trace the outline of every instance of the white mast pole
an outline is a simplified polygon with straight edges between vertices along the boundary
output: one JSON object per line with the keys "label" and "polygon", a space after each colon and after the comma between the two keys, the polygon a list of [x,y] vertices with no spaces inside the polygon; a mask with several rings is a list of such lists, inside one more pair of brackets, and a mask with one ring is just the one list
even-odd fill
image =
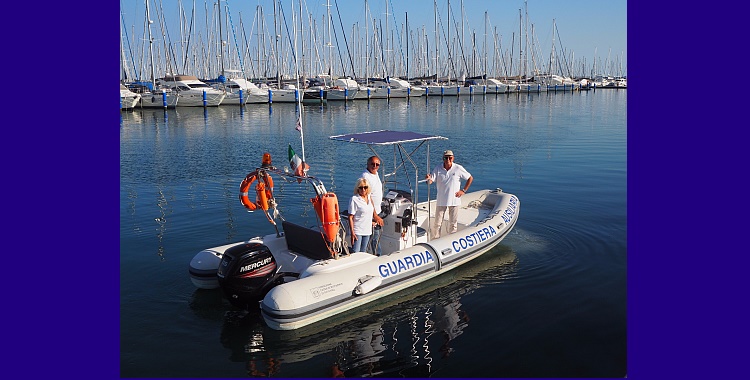
{"label": "white mast pole", "polygon": [[[297,98],[297,106],[299,113],[297,123],[298,129],[300,133],[301,144],[302,160],[301,164],[304,171],[305,165],[306,160],[305,157],[304,134],[302,124],[302,118],[303,108],[301,104],[302,94],[301,92]],[[294,44],[293,48],[295,60],[295,73],[297,86],[298,92],[300,88],[300,81],[299,58],[297,52],[297,41],[296,30],[295,31],[294,41],[293,44]],[[295,13],[293,10],[292,14],[293,22],[292,22],[296,29],[296,26]],[[293,1],[291,9],[294,10]]]}

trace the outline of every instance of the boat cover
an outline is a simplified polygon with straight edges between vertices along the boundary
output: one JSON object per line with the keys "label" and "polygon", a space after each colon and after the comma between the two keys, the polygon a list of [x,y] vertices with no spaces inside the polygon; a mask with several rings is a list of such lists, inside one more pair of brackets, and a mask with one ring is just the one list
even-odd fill
{"label": "boat cover", "polygon": [[328,137],[331,138],[329,139],[371,145],[386,145],[397,144],[407,142],[422,141],[436,139],[448,139],[441,136],[428,135],[407,131],[401,131],[381,130],[379,131],[375,131],[349,134],[333,136]]}

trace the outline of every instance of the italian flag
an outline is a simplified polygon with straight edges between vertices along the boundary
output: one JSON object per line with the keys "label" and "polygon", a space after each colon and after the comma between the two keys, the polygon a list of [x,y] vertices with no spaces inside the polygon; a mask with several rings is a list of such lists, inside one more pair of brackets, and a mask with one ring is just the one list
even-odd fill
{"label": "italian flag", "polygon": [[288,150],[288,154],[290,166],[295,175],[300,176],[305,176],[305,174],[310,167],[307,163],[303,163],[301,158],[297,155],[290,144],[289,145]]}

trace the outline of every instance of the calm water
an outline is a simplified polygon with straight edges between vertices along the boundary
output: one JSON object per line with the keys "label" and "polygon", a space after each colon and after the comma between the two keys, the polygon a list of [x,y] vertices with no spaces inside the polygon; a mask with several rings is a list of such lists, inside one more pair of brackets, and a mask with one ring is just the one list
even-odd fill
{"label": "calm water", "polygon": [[[296,105],[273,105],[122,112],[120,127],[120,263],[121,377],[329,377],[333,376],[440,377],[621,377],[627,375],[627,91],[601,90],[588,92],[380,101],[304,105],[305,153],[313,174],[346,199],[370,152],[366,147],[327,140],[330,135],[384,129],[417,131],[449,138],[431,143],[433,165],[443,149],[451,149],[475,179],[472,189],[499,187],[518,196],[523,207],[515,230],[496,248],[461,268],[403,293],[332,320],[287,333],[268,329],[257,314],[241,314],[222,299],[221,291],[196,290],[188,277],[189,260],[202,249],[273,232],[262,214],[245,212],[237,199],[239,183],[260,160],[263,151],[272,152],[276,166],[285,166],[288,143],[301,155],[299,134],[294,128]],[[310,216],[309,205],[285,204],[285,216]],[[281,189],[292,196],[301,190],[294,184]],[[392,165],[391,150],[385,149],[384,165]],[[426,170],[426,162],[419,160],[421,174]]]}

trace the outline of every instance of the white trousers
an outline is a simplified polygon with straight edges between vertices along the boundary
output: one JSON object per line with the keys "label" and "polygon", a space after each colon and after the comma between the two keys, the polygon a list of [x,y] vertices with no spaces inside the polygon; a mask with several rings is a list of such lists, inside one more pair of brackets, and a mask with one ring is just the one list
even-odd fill
{"label": "white trousers", "polygon": [[432,228],[431,235],[431,239],[435,239],[440,237],[440,233],[446,209],[448,210],[449,222],[449,229],[448,233],[451,234],[457,232],[457,226],[458,206],[437,206],[436,210],[435,219]]}

